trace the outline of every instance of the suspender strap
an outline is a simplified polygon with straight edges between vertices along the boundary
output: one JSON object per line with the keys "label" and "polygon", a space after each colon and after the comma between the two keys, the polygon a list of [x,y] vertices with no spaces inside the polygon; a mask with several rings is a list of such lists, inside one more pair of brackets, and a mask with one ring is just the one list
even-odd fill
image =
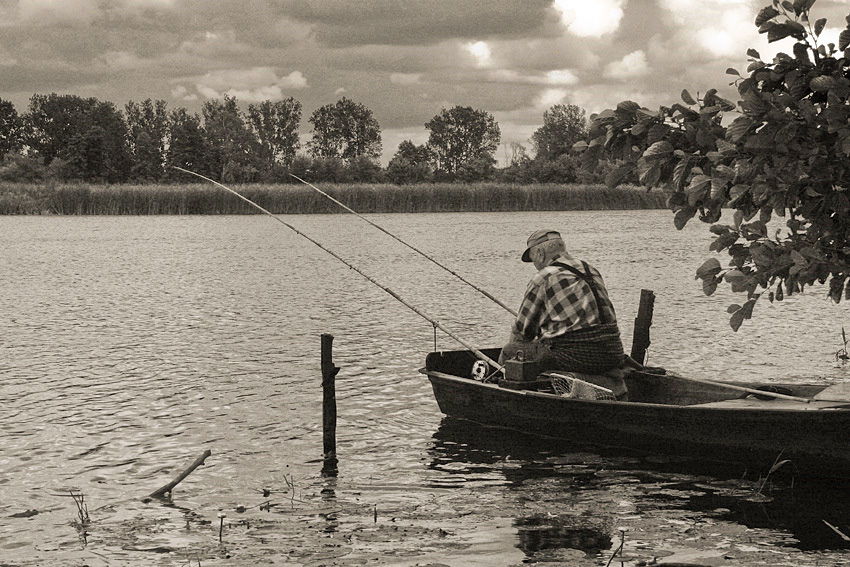
{"label": "suspender strap", "polygon": [[590,272],[588,264],[584,261],[581,261],[585,271],[584,274],[574,267],[564,263],[555,261],[553,264],[568,270],[581,279],[588,285],[593,295],[596,302],[600,321],[603,325],[609,322],[606,312],[603,308],[603,304],[600,298],[596,283]]}

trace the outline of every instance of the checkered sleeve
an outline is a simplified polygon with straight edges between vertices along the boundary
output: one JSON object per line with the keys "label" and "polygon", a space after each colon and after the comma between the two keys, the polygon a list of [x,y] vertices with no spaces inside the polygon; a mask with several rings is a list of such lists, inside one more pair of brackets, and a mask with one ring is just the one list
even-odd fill
{"label": "checkered sleeve", "polygon": [[522,301],[514,328],[515,332],[521,335],[527,340],[532,340],[538,337],[540,329],[540,323],[545,311],[546,296],[544,282],[544,278],[537,274],[530,282]]}

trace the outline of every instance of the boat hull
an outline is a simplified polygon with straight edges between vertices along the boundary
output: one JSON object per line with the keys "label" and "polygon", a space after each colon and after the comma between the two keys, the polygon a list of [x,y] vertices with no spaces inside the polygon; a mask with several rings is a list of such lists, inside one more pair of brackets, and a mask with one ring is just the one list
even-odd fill
{"label": "boat hull", "polygon": [[423,370],[429,377],[439,408],[444,414],[485,424],[575,441],[638,449],[673,455],[683,455],[716,461],[742,464],[766,473],[779,460],[791,460],[791,467],[801,474],[816,476],[850,478],[850,449],[846,440],[850,429],[850,405],[803,404],[778,400],[765,400],[761,403],[726,404],[727,407],[714,407],[710,404],[687,406],[637,402],[619,402],[571,399],[548,393],[510,389],[436,371]]}

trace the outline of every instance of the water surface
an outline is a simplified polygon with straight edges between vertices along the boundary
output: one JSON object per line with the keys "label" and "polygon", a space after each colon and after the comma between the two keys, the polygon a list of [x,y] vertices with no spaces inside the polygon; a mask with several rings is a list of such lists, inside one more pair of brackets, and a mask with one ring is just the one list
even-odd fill
{"label": "water surface", "polygon": [[[626,550],[635,558],[728,554],[727,565],[839,565],[847,545],[823,520],[850,533],[845,492],[828,485],[811,490],[779,484],[767,498],[743,471],[709,471],[666,460],[554,443],[444,419],[418,370],[436,340],[433,326],[378,287],[287,228],[262,215],[226,217],[0,217],[0,565],[252,565],[275,560],[278,564],[513,565],[552,561],[578,565],[605,564],[626,526]],[[710,233],[698,223],[676,232],[668,211],[375,215],[368,217],[513,306],[518,303],[533,268],[517,261],[528,233],[543,226],[560,229],[573,253],[600,268],[617,311],[627,349],[642,287],[657,295],[648,362],[699,378],[837,383],[846,379],[848,370],[834,364],[848,308],[831,304],[821,288],[773,305],[764,300],[736,335],[728,326],[727,304],[743,300],[723,289],[706,298],[692,274],[709,254]],[[505,310],[390,238],[350,215],[285,216],[290,223],[477,347],[499,346],[512,319]],[[333,334],[338,378],[340,476],[334,479],[320,476],[321,439],[320,334]],[[143,502],[142,497],[167,482],[207,448],[213,455],[175,490],[172,501]],[[91,521],[81,527],[70,491],[84,495]],[[462,348],[437,332],[437,349]],[[227,515],[219,543],[220,511]]]}

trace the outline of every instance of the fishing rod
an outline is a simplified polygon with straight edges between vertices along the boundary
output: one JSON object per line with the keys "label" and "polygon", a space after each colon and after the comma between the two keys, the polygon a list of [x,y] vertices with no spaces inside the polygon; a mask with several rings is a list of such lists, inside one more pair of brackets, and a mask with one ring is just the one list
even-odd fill
{"label": "fishing rod", "polygon": [[290,176],[310,187],[340,206],[347,211],[353,214],[407,247],[416,252],[435,264],[496,303],[505,309],[515,317],[518,315],[517,312],[492,295],[488,292],[465,279],[457,273],[415,247],[396,236],[384,228],[366,218],[319,188],[299,177],[289,172]]}
{"label": "fishing rod", "polygon": [[210,178],[186,169],[176,166],[172,166],[173,168],[205,180],[229,192],[282,224],[297,234],[303,237],[359,274],[394,298],[450,337],[468,349],[480,359],[488,363],[498,371],[502,371],[503,367],[450,331],[437,321],[418,308],[410,304],[389,288],[383,285],[343,258],[317,241],[256,203],[232,189]]}

